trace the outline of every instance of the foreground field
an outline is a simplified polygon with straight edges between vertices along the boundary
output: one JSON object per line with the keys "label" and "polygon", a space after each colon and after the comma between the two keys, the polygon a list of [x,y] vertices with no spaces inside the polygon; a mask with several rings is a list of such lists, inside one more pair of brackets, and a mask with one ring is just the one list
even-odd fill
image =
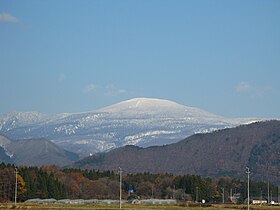
{"label": "foreground field", "polygon": [[[11,209],[19,209],[38,210],[42,209],[43,210],[85,210],[89,209],[94,210],[104,210],[106,209],[111,210],[115,210],[119,209],[119,205],[87,205],[85,204],[81,205],[75,204],[41,204],[23,203],[19,203],[15,206],[11,203],[0,203],[0,209],[6,210]],[[241,205],[220,205],[204,206],[206,207],[201,206],[193,207],[181,205],[141,205],[123,204],[121,209],[138,210],[180,210],[184,209],[195,210],[247,210],[247,206]],[[280,210],[280,206],[250,206],[250,210]]]}

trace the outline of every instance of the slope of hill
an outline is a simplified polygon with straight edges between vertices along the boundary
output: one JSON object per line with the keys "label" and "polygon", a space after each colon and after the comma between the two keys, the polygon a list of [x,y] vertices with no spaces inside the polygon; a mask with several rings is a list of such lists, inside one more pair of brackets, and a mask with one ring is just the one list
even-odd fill
{"label": "slope of hill", "polygon": [[76,153],[83,157],[87,156],[91,153],[101,152],[126,145],[137,145],[143,147],[168,144],[176,142],[195,133],[207,132],[223,128],[236,126],[252,120],[248,119],[230,119],[218,116],[199,109],[185,106],[167,100],[147,98],[136,98],[119,103],[96,111],[73,114],[63,114],[52,116],[41,114],[36,112],[7,114],[0,119],[0,131],[9,137],[15,139],[46,138],[50,140],[63,148]]}
{"label": "slope of hill", "polygon": [[245,169],[247,165],[251,168],[253,178],[264,180],[272,180],[279,183],[280,159],[280,121],[265,121],[241,126],[234,128],[230,128],[206,134],[198,134],[194,135],[174,144],[163,146],[144,148],[129,146],[113,150],[107,153],[101,153],[77,162],[73,167],[84,168],[91,168],[103,170],[117,170],[120,166],[126,173],[141,172],[148,172],[155,173],[166,172],[174,174],[194,174],[214,177],[216,176],[229,175],[239,178],[245,176]]}
{"label": "slope of hill", "polygon": [[0,162],[2,161],[6,163],[13,163],[12,155],[7,149],[7,144],[8,146],[11,142],[11,140],[6,137],[2,135],[0,135]]}
{"label": "slope of hill", "polygon": [[11,163],[13,163],[13,161],[11,157],[6,154],[6,152],[5,148],[4,148],[0,146],[0,162]]}
{"label": "slope of hill", "polygon": [[65,150],[56,145],[52,142],[48,140],[44,139],[37,139],[15,140],[11,140],[3,136],[0,136],[0,162],[2,161],[6,163],[13,163],[17,165],[37,166],[48,165],[56,165],[61,166],[68,165],[78,160],[78,155],[74,153]]}
{"label": "slope of hill", "polygon": [[13,150],[15,163],[18,165],[38,166],[47,165],[55,165],[62,166],[70,164],[74,161],[78,161],[78,155],[67,151],[59,147],[52,142],[48,140],[44,139],[29,139],[27,140],[21,140],[15,141],[8,147],[12,152]]}

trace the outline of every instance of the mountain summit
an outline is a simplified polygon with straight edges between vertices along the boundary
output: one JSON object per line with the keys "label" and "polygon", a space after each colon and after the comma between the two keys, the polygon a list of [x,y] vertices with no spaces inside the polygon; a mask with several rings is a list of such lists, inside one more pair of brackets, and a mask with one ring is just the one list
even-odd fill
{"label": "mountain summit", "polygon": [[152,98],[135,98],[133,99],[127,100],[98,110],[98,112],[101,112],[113,114],[119,114],[132,115],[136,117],[140,117],[144,115],[150,115],[148,116],[154,115],[163,117],[176,118],[184,118],[185,120],[192,121],[192,120],[196,121],[202,120],[200,121],[211,120],[216,121],[218,120],[227,121],[227,119],[213,114],[197,108],[185,106],[169,100]]}
{"label": "mountain summit", "polygon": [[217,116],[197,108],[189,107],[179,104],[175,102],[163,99],[151,98],[136,98],[128,100],[127,100],[104,108],[97,111],[103,112],[118,113],[127,113],[131,112],[137,114],[145,113],[156,114],[166,114],[171,113],[175,118],[174,114],[178,114],[181,116],[182,114],[187,115],[201,116],[202,115],[205,117],[219,117]]}
{"label": "mountain summit", "polygon": [[172,101],[162,99],[150,98],[136,98],[128,100],[109,106],[104,108],[98,111],[111,112],[118,112],[139,111],[143,111],[147,112],[148,111],[158,111],[156,112],[163,111],[169,111],[173,109],[178,110],[185,110],[186,107],[182,105],[176,103]]}
{"label": "mountain summit", "polygon": [[62,114],[51,116],[32,112],[15,114],[11,115],[7,114],[0,118],[0,132],[13,139],[18,139],[45,138],[50,140],[67,150],[79,153],[82,158],[92,153],[100,152],[127,145],[135,145],[144,147],[174,143],[195,133],[203,133],[227,127],[231,127],[251,121],[247,119],[230,119],[215,115],[200,109],[181,105],[171,101],[161,99],[147,98],[136,98],[112,105],[95,111],[71,114]]}

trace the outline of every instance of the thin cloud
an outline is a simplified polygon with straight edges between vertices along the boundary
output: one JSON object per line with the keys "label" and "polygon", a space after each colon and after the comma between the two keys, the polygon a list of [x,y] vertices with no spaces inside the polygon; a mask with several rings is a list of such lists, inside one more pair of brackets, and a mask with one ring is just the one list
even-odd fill
{"label": "thin cloud", "polygon": [[62,73],[58,76],[58,81],[61,82],[65,80],[66,79],[66,75]]}
{"label": "thin cloud", "polygon": [[274,88],[270,86],[266,86],[260,87],[254,86],[247,82],[240,82],[235,88],[236,92],[240,93],[241,94],[246,94],[250,96],[252,98],[262,98],[269,94],[273,89]]}
{"label": "thin cloud", "polygon": [[91,84],[90,84],[86,86],[83,91],[85,93],[91,93],[96,92],[97,88],[98,88],[97,85]]}
{"label": "thin cloud", "polygon": [[120,89],[113,85],[109,85],[106,87],[106,91],[105,95],[108,96],[112,97],[116,97],[123,94],[127,93],[128,92],[124,89]]}
{"label": "thin cloud", "polygon": [[3,12],[5,13],[0,13],[0,23],[15,23],[19,22],[19,19],[16,17],[8,13]]}
{"label": "thin cloud", "polygon": [[249,83],[245,82],[241,82],[235,87],[237,88],[235,88],[237,92],[241,93],[244,92],[250,92],[254,89]]}
{"label": "thin cloud", "polygon": [[254,93],[253,97],[258,98],[262,98],[268,95],[273,91],[273,87],[271,86],[265,86],[263,87],[259,88],[261,89],[256,89],[255,93]]}
{"label": "thin cloud", "polygon": [[84,93],[95,93],[98,88],[100,92],[101,91],[104,96],[111,97],[117,97],[121,95],[129,93],[128,92],[128,91],[124,89],[118,88],[114,85],[113,84],[105,86],[98,86],[94,84],[88,84],[83,90]]}

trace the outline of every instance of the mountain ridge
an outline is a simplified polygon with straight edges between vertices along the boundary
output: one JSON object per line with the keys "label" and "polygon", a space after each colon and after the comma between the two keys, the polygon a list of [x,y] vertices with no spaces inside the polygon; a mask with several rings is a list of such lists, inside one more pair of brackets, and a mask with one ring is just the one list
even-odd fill
{"label": "mountain ridge", "polygon": [[0,162],[2,161],[6,163],[13,163],[17,165],[36,166],[48,165],[52,165],[63,166],[68,165],[79,159],[77,154],[68,151],[63,149],[56,145],[52,142],[48,140],[43,138],[35,139],[30,139],[12,140],[0,135]]}
{"label": "mountain ridge", "polygon": [[182,139],[195,133],[208,132],[218,129],[236,126],[253,120],[251,119],[234,119],[221,117],[200,109],[185,106],[169,100],[149,98],[136,98],[128,100],[94,111],[78,113],[57,114],[52,116],[36,113],[25,119],[20,117],[25,115],[21,113],[19,117],[13,116],[10,118],[0,117],[0,132],[13,139],[44,138],[48,139],[67,150],[77,152],[82,157],[130,144],[144,147],[174,143]]}
{"label": "mountain ridge", "polygon": [[79,168],[101,170],[116,170],[120,167],[127,173],[149,172],[152,173],[170,173],[175,175],[192,174],[212,177],[223,176],[231,176],[237,178],[241,178],[245,176],[245,169],[248,165],[252,173],[251,176],[256,179],[263,180],[270,180],[274,182],[279,182],[280,158],[279,154],[280,142],[280,121],[273,120],[271,121],[259,122],[248,125],[243,125],[233,128],[229,128],[205,134],[196,134],[176,143],[168,145],[143,148],[135,146],[127,146],[115,149],[106,153],[99,153],[79,161],[71,166]]}

